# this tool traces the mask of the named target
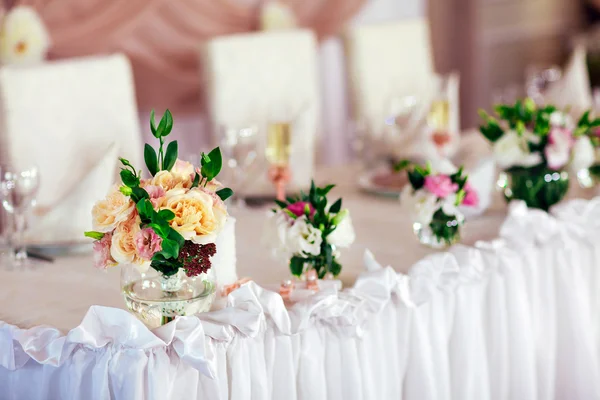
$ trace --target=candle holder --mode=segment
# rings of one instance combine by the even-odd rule
[[[286,195],[286,186],[291,179],[291,174],[289,166],[291,134],[291,124],[287,122],[271,123],[268,128],[267,143],[265,154],[270,166],[268,173],[269,179],[275,187],[277,200],[285,201]]]

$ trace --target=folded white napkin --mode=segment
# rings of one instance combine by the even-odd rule
[[[70,179],[68,189],[60,199],[53,196],[38,196],[38,206],[34,211],[26,235],[29,242],[35,244],[65,243],[83,241],[83,232],[92,229],[91,210],[95,203],[105,197],[115,180],[118,161],[117,146],[114,142],[109,148],[102,151],[98,149],[94,152],[89,149],[86,163],[89,167],[85,169],[73,170],[73,174],[78,179]],[[50,181],[50,177],[45,178],[42,171],[40,180]],[[51,181],[52,184],[60,184],[60,181]]]
[[[592,107],[593,100],[586,58],[586,49],[583,44],[578,44],[574,50],[567,64],[564,69],[562,78],[556,82],[550,85],[544,94],[547,103],[556,105],[560,108],[571,107],[571,110],[576,113],[581,113]]]

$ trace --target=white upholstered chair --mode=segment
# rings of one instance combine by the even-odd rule
[[[70,241],[81,239],[83,230],[91,228],[90,210],[94,202],[104,197],[117,176],[118,155],[127,158],[136,166],[143,167],[141,137],[131,65],[124,55],[112,55],[51,62],[30,67],[0,67],[0,163],[21,166],[35,164],[39,167],[41,180],[38,196],[38,204],[29,234],[34,242]]]
[[[435,73],[428,22],[424,18],[397,22],[358,26],[348,31],[345,40],[348,73],[354,119],[367,125],[369,136],[381,137],[386,130],[385,119],[389,116],[391,99],[414,96],[418,103],[416,110],[424,119],[432,101],[441,93],[443,78]],[[450,156],[457,150],[460,130],[459,123],[459,74],[452,74],[446,78],[445,96],[449,102],[449,129],[452,136],[447,156]],[[404,151],[417,153],[431,142],[428,138],[411,139],[411,145],[403,145]]]
[[[263,156],[266,131],[266,124],[273,122],[287,122],[294,120],[292,131],[290,163],[292,174],[289,190],[295,191],[309,187],[314,172],[316,140],[320,124],[320,103],[317,64],[316,41],[312,32],[305,30],[291,30],[289,31],[254,33],[219,37],[208,42],[203,50],[202,56],[205,69],[210,118],[212,122],[215,142],[219,140],[219,130],[223,127],[227,128],[246,127],[252,125],[259,126],[261,135],[259,156],[252,168],[252,175],[242,191],[247,195],[262,195],[275,193],[267,177],[267,164]]]

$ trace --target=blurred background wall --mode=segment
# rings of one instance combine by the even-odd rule
[[[320,63],[323,111],[321,160],[331,163],[343,162],[349,158],[348,98],[342,36],[345,26],[375,23],[427,16],[431,26],[437,72],[461,71],[461,120],[463,128],[474,127],[477,122],[476,109],[490,106],[496,92],[509,85],[523,83],[523,70],[563,63],[569,51],[574,37],[597,20],[599,0],[287,0],[300,25],[315,30],[320,40]],[[139,108],[142,120],[146,121],[150,108],[156,108],[159,113],[168,106],[176,112],[176,135],[187,147],[195,149],[212,139],[203,115],[202,83],[200,78],[198,50],[203,39],[215,36],[257,30],[262,0],[4,0],[5,9],[16,4],[31,5],[37,9],[50,31],[53,43],[50,55],[53,59],[124,50],[134,65]]]

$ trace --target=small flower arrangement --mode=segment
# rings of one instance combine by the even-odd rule
[[[266,245],[275,246],[275,254],[289,261],[291,273],[295,276],[301,276],[309,270],[314,268],[319,278],[324,278],[328,274],[336,276],[341,272],[341,265],[338,260],[339,256],[339,248],[347,248],[355,241],[355,235],[349,211],[342,208],[342,198],[332,204],[328,202],[327,195],[335,186],[317,187],[312,181],[310,190],[308,194],[302,193],[296,198],[289,198],[285,201],[275,201],[278,207],[270,212],[265,239]]]
[[[457,242],[460,238],[460,228],[464,222],[464,216],[458,206],[477,206],[479,202],[478,194],[470,184],[462,167],[458,170],[452,165],[446,165],[443,172],[435,171],[429,162],[424,166],[414,164],[409,161],[401,161],[395,168],[396,172],[407,170],[409,183],[402,192],[400,198],[402,204],[410,213],[413,223],[413,230],[423,244],[436,248],[443,248]]]
[[[595,149],[600,143],[600,139],[595,133],[600,124],[600,119],[590,119],[589,111],[583,114],[575,124],[568,114],[551,105],[538,107],[530,98],[511,105],[499,105],[494,108],[497,117],[492,117],[483,111],[479,111],[484,122],[480,129],[481,133],[493,144],[494,157],[498,166],[507,173],[499,182],[507,200],[516,199],[524,200],[528,206],[545,210],[562,199],[568,190],[568,171],[576,173],[593,165],[595,157]]]
[[[106,198],[96,203],[92,211],[94,231],[85,232],[85,236],[95,239],[94,246],[95,266],[102,269],[118,265],[134,265],[143,270],[151,267],[166,277],[175,276],[181,269],[190,277],[206,273],[211,267],[211,258],[217,251],[215,240],[229,216],[224,201],[233,194],[232,190],[224,187],[215,179],[222,167],[222,157],[218,147],[207,154],[201,153],[201,167],[196,168],[190,163],[178,159],[178,141],[172,141],[164,148],[164,141],[172,130],[173,118],[168,109],[156,127],[154,120],[154,110],[151,114],[150,125],[153,136],[159,140],[158,153],[150,144],[145,144],[144,155],[146,166],[152,177],[143,180],[141,171],[137,170],[127,159],[119,158],[123,166],[120,173],[122,183],[112,188]]]

